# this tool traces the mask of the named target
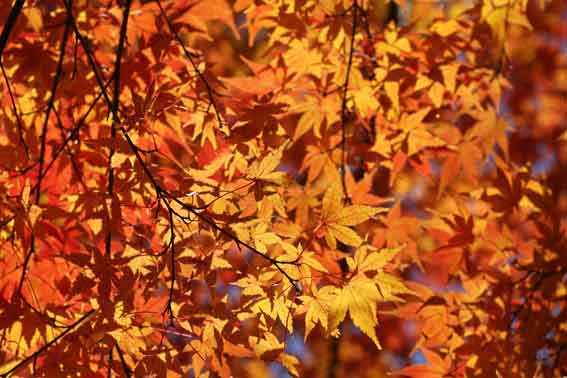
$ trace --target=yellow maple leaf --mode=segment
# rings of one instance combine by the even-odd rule
[[[332,184],[326,191],[322,200],[322,212],[321,214],[323,219],[331,219],[337,216],[342,208],[343,194],[341,188],[336,184]]]
[[[414,113],[404,113],[401,118],[399,123],[399,127],[407,131],[412,131],[410,130],[414,128],[421,124],[426,115],[428,114],[431,109],[430,107],[425,107]]]
[[[145,254],[140,253],[130,246],[126,245],[124,249],[123,256],[129,259],[127,263],[133,273],[137,274],[138,273],[145,274],[149,272],[151,267],[155,265],[154,259],[151,255]]]
[[[387,140],[385,135],[383,134],[385,133],[380,133],[376,136],[374,144],[370,151],[375,152],[382,156],[382,157],[389,158],[392,152],[392,147],[391,142]]]
[[[30,225],[33,227],[41,215],[43,211],[43,209],[35,204],[31,204],[28,211],[30,221]]]
[[[252,237],[254,240],[255,246],[257,250],[263,253],[267,253],[267,248],[266,246],[270,245],[275,244],[281,241],[281,238],[277,234],[273,232],[267,231],[267,227],[265,224],[261,224],[256,227],[252,233]]]
[[[445,65],[440,68],[443,78],[444,84],[446,89],[452,93],[456,92],[455,91],[456,85],[456,77],[459,69],[459,65],[455,63]]]
[[[126,311],[125,310],[125,306],[123,301],[120,301],[115,305],[114,310],[115,310],[114,315],[114,321],[118,324],[124,327],[129,327],[132,322],[131,318],[133,316]]]
[[[438,82],[434,82],[429,89],[428,94],[431,99],[433,103],[437,108],[441,107],[443,101],[443,97],[445,92],[445,88],[442,84]]]
[[[275,171],[282,159],[283,151],[287,145],[287,143],[283,143],[278,149],[271,152],[259,161],[255,161],[249,166],[247,175],[250,179],[268,181],[277,184],[282,184],[286,173]]]
[[[295,356],[290,354],[284,353],[283,353],[280,358],[281,358],[281,362],[283,366],[287,369],[292,376],[299,377],[300,375],[299,376],[298,366],[300,366],[300,360]]]
[[[304,338],[306,339],[310,333],[317,324],[321,325],[326,332],[333,331],[328,328],[328,314],[330,310],[331,304],[336,299],[336,292],[337,288],[333,286],[323,286],[320,290],[314,289],[313,296],[301,296],[300,299],[303,303],[303,307],[306,309],[305,322],[305,333]]]
[[[41,10],[39,7],[29,7],[31,8],[24,9],[23,12],[27,18],[28,24],[35,32],[39,32],[43,27],[43,20]]]
[[[364,205],[352,205],[350,206],[344,207],[340,210],[339,215],[336,219],[336,222],[348,226],[354,226],[359,224],[380,213],[386,212],[388,210],[385,208],[375,207]]]
[[[446,142],[439,138],[433,135],[422,126],[413,130],[408,136],[407,143],[408,141],[408,156],[411,156],[426,148],[437,147],[441,147],[446,145]]]
[[[201,182],[215,187],[218,183],[214,180],[209,178],[213,175],[220,169],[225,167],[233,156],[229,153],[224,153],[219,155],[211,162],[206,165],[202,170],[198,169],[190,168],[185,168],[185,172],[191,177]]]
[[[384,83],[384,89],[386,93],[387,97],[388,97],[392,104],[391,111],[391,118],[397,117],[399,113],[399,83],[392,81],[388,81]]]
[[[350,226],[355,226],[369,219],[379,213],[388,211],[384,208],[360,205],[343,206],[343,197],[342,190],[336,185],[332,185],[325,193],[322,203],[322,210],[321,214],[323,223],[326,229],[325,239],[331,248],[336,248],[336,239],[347,245],[354,246],[358,246],[362,243],[362,239],[357,232],[350,228]]]
[[[328,243],[332,248],[336,249],[336,239],[337,239],[344,244],[351,246],[358,246],[362,243],[362,239],[355,231],[348,227],[342,225],[336,224],[327,225],[327,233],[325,236]]]
[[[288,243],[283,242],[280,244],[286,253],[281,259],[283,261],[293,261],[299,259],[300,264],[308,266],[311,268],[321,272],[329,272],[315,257],[315,253],[311,251],[303,250],[301,243],[296,247]],[[295,265],[288,265],[291,267],[295,267]]]
[[[212,258],[211,261],[211,269],[233,269],[233,266],[223,257],[216,254],[218,253],[214,253]]]
[[[312,128],[315,134],[316,135],[320,134],[320,126],[323,120],[323,115],[318,107],[314,106],[301,115],[294,133],[293,140],[296,141],[300,138]]]
[[[323,55],[321,51],[310,46],[308,40],[299,40],[295,39],[290,42],[287,51],[283,54],[283,58],[291,71],[300,75],[307,74],[313,75],[317,77],[321,77],[324,68]],[[276,38],[273,35],[272,38]]]
[[[481,18],[488,24],[497,40],[501,43],[505,40],[508,24],[513,24],[525,27],[530,30],[533,28],[527,18],[526,11],[526,2],[517,1],[513,2],[509,0],[484,0],[481,12]]]
[[[279,319],[282,325],[284,325],[291,334],[293,331],[293,318],[291,310],[295,308],[295,304],[284,296],[279,295],[274,301],[272,305],[273,311],[273,319]]]
[[[348,312],[354,324],[373,341],[378,348],[382,349],[376,334],[375,328],[378,323],[376,311],[377,311],[376,303],[380,298],[379,292],[374,282],[362,275],[357,275],[344,287],[337,292],[336,298],[332,303],[329,315],[329,330],[335,330],[343,320]]]
[[[17,360],[10,361],[1,365],[0,366],[0,374],[4,375],[6,372],[10,371],[17,365],[21,362],[21,361]]]
[[[429,88],[433,81],[427,76],[420,73],[418,73],[416,82],[415,86],[415,90],[416,92],[424,88]]]
[[[379,250],[371,246],[363,246],[357,250],[354,257],[347,257],[347,263],[352,271],[358,271],[362,272],[371,271],[380,271],[406,246],[404,245],[394,248],[386,248]]]
[[[355,91],[353,91],[352,95],[357,109],[360,113],[362,117],[368,117],[375,113],[380,106],[376,96],[370,86],[365,86]]]
[[[421,122],[430,111],[430,107],[426,107],[414,113],[402,115],[399,126],[404,131],[407,136],[407,144],[408,148],[407,155],[411,156],[428,147],[438,147],[445,146],[446,142],[430,133],[427,129],[426,125]]]
[[[458,31],[460,27],[459,28],[459,23],[455,20],[446,20],[448,21],[442,20],[444,21],[438,21],[434,23],[431,27],[431,30],[436,33],[443,37],[446,37]]]
[[[382,300],[403,302],[404,300],[397,295],[399,294],[415,294],[409,289],[408,289],[400,279],[390,274],[384,272],[380,272],[372,279],[377,283],[379,290],[380,295]]]
[[[263,338],[254,337],[254,336],[249,337],[249,345],[253,348],[255,352],[258,357],[262,357],[266,353],[279,350],[283,350],[284,346],[284,343],[278,339],[275,335],[269,332],[266,332]]]
[[[233,285],[239,286],[242,290],[241,294],[244,296],[250,296],[267,297],[266,293],[258,281],[257,277],[249,275],[234,282]]]
[[[389,28],[388,30],[384,31],[385,43],[381,42],[377,43],[377,50],[386,53],[390,53],[398,56],[401,52],[409,53],[411,49],[410,41],[404,37],[398,38],[398,31],[394,28]]]

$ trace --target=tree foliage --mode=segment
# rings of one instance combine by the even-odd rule
[[[361,0],[14,0],[1,2],[0,67],[2,71],[0,121],[0,376],[163,377],[262,377],[266,376],[377,377],[393,374],[402,377],[556,377],[567,373],[567,174],[567,4],[562,0],[491,0],[440,2]]]

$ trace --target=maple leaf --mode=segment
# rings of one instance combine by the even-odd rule
[[[286,242],[280,244],[286,253],[282,255],[282,259],[286,261],[300,261],[301,265],[304,265],[321,272],[327,272],[327,269],[317,260],[314,252],[304,250],[301,244],[296,247]]]
[[[320,126],[323,120],[323,115],[319,108],[319,104],[312,103],[307,109],[300,117],[296,128],[293,137],[294,140],[298,140],[300,138],[310,130],[313,130],[316,136],[320,136]]]
[[[325,193],[322,202],[321,218],[322,224],[325,228],[325,239],[331,248],[336,249],[336,239],[345,244],[352,246],[359,246],[362,242],[361,238],[351,227],[359,224],[382,212],[386,212],[386,208],[373,207],[365,205],[358,205],[342,206],[343,198],[342,191],[336,186],[331,186]]]
[[[334,299],[328,314],[329,330],[335,330],[344,319],[348,312],[354,324],[372,340],[379,349],[381,349],[375,330],[378,323],[376,311],[377,307],[376,303],[380,300],[380,295],[374,282],[361,275],[356,275],[349,283],[342,288],[336,290]]]
[[[450,360],[447,358],[443,359],[435,352],[422,347],[421,351],[426,359],[428,364],[416,364],[393,372],[393,374],[418,378],[424,378],[428,377],[435,378],[443,378],[450,370]]]
[[[352,271],[357,271],[361,272],[374,271],[378,272],[383,270],[383,268],[395,258],[406,246],[400,246],[396,248],[387,248],[380,250],[378,250],[370,246],[364,246],[358,249],[353,257],[347,257],[347,263]]]
[[[282,184],[285,177],[285,173],[275,171],[278,166],[281,162],[283,152],[286,147],[287,143],[285,143],[276,150],[271,152],[261,160],[253,162],[249,167],[247,173],[248,177],[254,180],[261,180],[278,184]]]
[[[37,7],[32,7],[24,10],[24,14],[27,16],[29,26],[36,32],[40,31],[42,29],[43,25],[43,21],[42,16],[41,9]]]
[[[407,136],[407,149],[408,157],[417,153],[426,148],[446,146],[446,142],[441,139],[430,132],[425,124],[421,123],[426,115],[430,112],[430,108],[426,107],[412,114],[403,114],[398,126],[404,131]]]
[[[384,205],[392,200],[378,196],[373,193],[372,186],[374,179],[375,171],[371,171],[360,180],[356,182],[351,172],[347,172],[345,179],[347,190],[351,197],[352,202],[356,205],[360,204],[364,205],[375,206]]]
[[[275,244],[281,241],[281,238],[275,233],[267,230],[267,225],[263,224],[258,224],[252,232],[254,239],[255,246],[257,250],[263,253],[267,253],[267,246],[270,245]]]
[[[336,288],[332,286],[325,286],[318,290],[314,288],[313,296],[301,296],[299,297],[303,304],[303,309],[306,309],[305,320],[305,331],[304,338],[306,339],[316,325],[319,324],[326,332],[333,331],[329,329],[328,316],[331,304],[336,296],[335,294]]]
[[[267,358],[266,354],[283,351],[284,343],[277,339],[277,337],[271,333],[266,333],[264,338],[250,337],[249,344],[253,347],[255,352],[258,357],[263,358]]]
[[[481,9],[482,19],[486,21],[491,28],[498,41],[502,43],[504,41],[508,23],[519,25],[531,30],[532,26],[527,19],[525,12],[525,2],[512,3],[505,0],[485,0]]]
[[[399,37],[398,31],[392,28],[389,28],[384,32],[385,42],[379,42],[377,45],[377,50],[380,51],[387,52],[394,55],[398,55],[403,52],[409,52],[411,49],[410,41],[404,37]]]

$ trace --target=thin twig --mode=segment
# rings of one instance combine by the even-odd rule
[[[271,263],[276,264],[282,273],[292,282],[294,280],[277,265],[282,264],[297,264],[297,261],[282,261],[272,258],[256,249],[250,245],[242,241],[230,232],[223,229],[212,220],[200,213],[192,207],[182,202],[175,197],[172,201],[176,202],[203,221],[241,245],[245,246]],[[129,146],[150,182],[153,187],[160,202],[162,201],[167,208],[171,208],[167,199],[170,195],[157,181],[145,163],[138,149],[127,132],[121,124],[119,128],[123,134]],[[119,120],[119,115],[114,110],[114,106],[102,84],[102,79],[88,47],[84,38],[77,28],[76,23],[72,19],[72,25],[79,40],[85,51],[99,87],[101,88],[102,94],[112,114]]]
[[[222,131],[224,123],[221,116],[218,106],[214,97],[215,93],[211,86],[198,67],[198,66],[194,60],[195,55],[189,52],[185,46],[182,40],[177,32],[174,28],[162,5],[160,0],[156,0],[161,13],[165,20],[171,33],[172,33],[184,52],[184,54],[189,61],[192,67],[201,81],[204,85],[206,89],[209,100],[209,106],[212,106],[219,126],[219,130]]]
[[[84,125],[88,117],[102,96],[102,93],[99,93],[93,100],[85,113],[73,128],[68,135],[61,144],[52,154],[53,155],[50,161],[46,166],[42,173],[42,177],[45,177],[57,159],[61,152],[65,149],[69,142],[77,136],[80,130]],[[112,78],[108,80],[104,86],[105,91],[113,80]],[[37,182],[31,189],[32,195],[37,189]]]
[[[26,143],[23,134],[23,125],[17,108],[16,103],[11,87],[11,86],[0,55],[0,69],[4,78],[9,95],[11,101],[12,109],[14,113],[16,119],[16,123],[20,142],[24,148],[28,161],[30,157],[29,152],[29,148]]]
[[[51,112],[54,107],[57,89],[62,78],[63,68],[63,63],[65,55],[65,50],[70,29],[70,20],[68,15],[60,46],[60,51],[55,76],[52,83],[50,98],[49,97],[41,134],[41,141],[39,161],[38,178],[36,197],[36,203],[39,203],[41,191],[42,172],[45,161],[47,129]],[[73,0],[69,0],[71,5]]]
[[[113,77],[114,77],[113,106],[112,112],[113,116],[111,127],[111,140],[114,141],[116,137],[116,127],[119,120],[117,117],[120,92],[120,86],[121,64],[126,39],[129,16],[131,5],[131,0],[127,0],[123,12],[123,17],[120,30],[118,46]],[[112,166],[112,160],[115,152],[113,144],[111,146],[108,161],[108,195],[113,201],[114,193],[114,170]],[[112,210],[108,216],[108,222],[107,233],[105,241],[105,248],[106,256],[110,258],[111,252],[112,228]]]
[[[68,144],[65,146],[65,150],[68,156],[71,163],[72,168],[78,181],[83,188],[86,192],[88,189],[83,179],[81,172],[77,163],[78,163],[73,152]],[[58,128],[59,128],[62,139],[64,140],[66,139],[65,135],[67,131],[65,128],[57,110],[58,109],[54,109],[53,111],[56,117],[57,123]]]
[[[12,30],[18,18],[24,4],[25,0],[16,0],[6,20],[1,34],[0,35],[0,57],[3,56],[4,49],[9,39]]]
[[[41,188],[41,184],[43,176],[42,173],[46,155],[46,147],[47,129],[51,111],[54,107],[56,92],[62,77],[63,69],[63,63],[65,55],[65,49],[70,29],[69,17],[67,20],[60,45],[60,51],[56,71],[52,84],[50,97],[48,103],[42,128],[38,173],[37,181],[35,186],[37,189],[35,193],[35,202],[37,206],[40,202]],[[36,250],[34,233],[32,229],[31,236],[30,249],[25,258],[18,287],[18,298],[23,296],[22,289],[32,256]]]
[[[109,361],[108,362],[108,367],[107,378],[111,378],[112,374],[113,355],[113,347],[111,347],[108,354]]]
[[[351,201],[348,193],[345,176],[347,167],[346,144],[346,132],[347,110],[347,99],[349,82],[353,59],[357,21],[357,12],[359,7],[357,1],[355,0],[352,8],[353,16],[352,23],[351,44],[348,59],[346,75],[345,81],[343,87],[343,95],[341,109],[341,148],[342,152],[341,163],[342,167],[341,172],[341,180],[343,191],[345,196],[344,198],[345,204]]]
[[[168,199],[172,196],[157,181],[145,162],[138,147],[135,145],[128,132],[121,124],[119,115],[117,110],[119,106],[114,106],[114,102],[110,99],[103,84],[103,80],[86,41],[78,29],[73,17],[71,23],[75,33],[86,54],[97,83],[101,91],[108,108],[114,118],[128,145],[154,189],[158,202],[158,206],[161,202],[170,213],[183,218],[173,210]],[[176,198],[171,199],[182,206],[193,215],[224,235],[235,241],[238,245],[242,245],[248,248],[254,253],[260,256],[275,266],[278,271],[293,285],[296,290],[300,291],[295,281],[280,265],[289,264],[298,265],[298,260],[290,261],[281,261],[259,251],[247,243],[241,240],[235,235],[221,227],[213,220]],[[66,6],[69,12],[68,0],[64,0]],[[169,220],[173,220],[172,215]],[[174,274],[172,270],[172,279]]]
[[[118,353],[122,367],[123,367],[124,372],[128,378],[132,376],[132,371],[127,364],[124,357],[123,353],[118,344],[115,344],[115,347]]]

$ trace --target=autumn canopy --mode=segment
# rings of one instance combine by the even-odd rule
[[[15,377],[395,377],[436,378],[493,377],[558,378],[567,372],[567,3],[563,0],[3,0],[0,6],[0,378]]]

